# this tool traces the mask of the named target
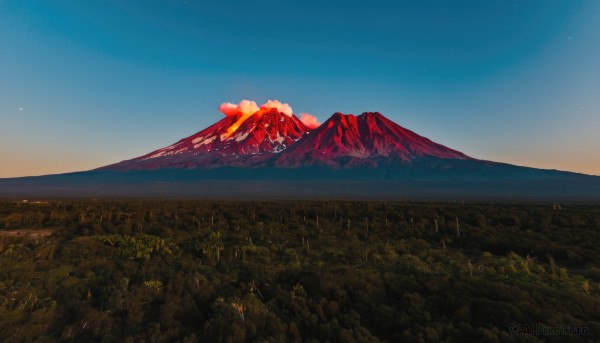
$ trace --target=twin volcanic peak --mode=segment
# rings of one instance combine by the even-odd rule
[[[460,152],[436,143],[398,125],[377,112],[367,112],[358,116],[336,113],[321,125],[315,128],[315,118],[305,114],[301,120],[293,113],[289,105],[272,100],[259,107],[253,102],[245,100],[236,105],[227,103],[220,106],[226,117],[208,128],[168,146],[136,158],[100,168],[106,170],[139,170],[173,168],[257,167],[270,166],[285,168],[295,168],[309,166],[326,166],[334,168],[373,167],[395,166],[399,164],[408,165],[415,159],[430,157],[443,159],[466,160],[471,158]],[[308,126],[303,122],[304,118],[309,118]]]
[[[345,167],[378,167],[410,164],[413,160],[426,157],[466,160],[471,158],[461,152],[445,147],[400,126],[377,112],[367,112],[357,116],[350,114],[346,115],[338,112],[317,128],[310,132],[307,137],[297,142],[278,157],[275,162],[275,166],[288,167],[298,167],[310,165],[326,165],[334,168]]]

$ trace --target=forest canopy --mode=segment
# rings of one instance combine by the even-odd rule
[[[0,340],[7,342],[35,341],[164,342],[463,342],[533,342],[598,341],[600,330],[600,206],[581,204],[414,203],[406,202],[296,201],[87,201],[0,201]],[[580,329],[575,335],[550,329],[570,326]],[[537,325],[550,330],[529,333],[530,325]],[[510,331],[514,324],[519,325],[520,332]]]

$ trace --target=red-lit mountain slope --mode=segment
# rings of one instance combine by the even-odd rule
[[[134,170],[168,168],[209,168],[227,166],[236,166],[245,167],[258,166],[272,158],[274,154],[281,152],[300,139],[308,132],[309,128],[294,115],[288,115],[273,108],[257,112],[248,116],[243,115],[229,116],[209,127],[172,145],[157,150],[143,156],[104,167],[99,169],[128,170]]]
[[[305,166],[323,165],[335,168],[370,167],[405,165],[418,158],[431,157],[446,159],[468,160],[472,158],[460,152],[436,143],[398,125],[377,112],[367,112],[358,116],[336,113],[324,123],[278,156],[274,166],[291,168]]]
[[[254,102],[244,101],[238,105],[226,103],[219,108],[227,117],[212,126],[172,145],[137,158],[90,171],[65,174],[0,180],[0,197],[40,197],[73,196],[116,197],[120,196],[214,198],[285,198],[443,199],[508,199],[585,200],[597,201],[599,197],[600,177],[552,170],[544,170],[474,159],[460,152],[433,142],[394,123],[378,113],[364,113],[358,116],[336,113],[322,125],[311,131],[293,114],[289,105],[271,101],[259,107]]]

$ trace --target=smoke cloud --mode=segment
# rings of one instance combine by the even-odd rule
[[[239,127],[243,122],[252,116],[261,116],[268,111],[272,109],[277,109],[277,111],[290,117],[293,115],[293,111],[290,105],[286,103],[282,103],[277,100],[269,100],[260,106],[257,106],[256,102],[249,100],[242,100],[239,104],[229,103],[222,103],[219,108],[220,111],[228,117],[232,117],[234,121],[228,128],[224,138],[231,136]],[[314,115],[306,113],[300,113],[300,119],[305,125],[311,129],[317,128],[321,124]]]
[[[284,104],[277,100],[270,100],[270,99],[264,104],[260,106],[261,110],[266,110],[274,108],[278,110],[278,112],[285,114],[291,117],[293,113],[293,111],[290,105],[286,103]]]
[[[300,115],[300,119],[305,125],[311,129],[314,129],[321,125],[321,124],[316,117],[310,114],[306,113],[301,113]]]
[[[264,104],[259,107],[254,101],[248,100],[242,100],[239,104],[227,103],[222,103],[218,109],[227,116],[236,116],[247,117],[256,113],[260,111],[259,115],[269,110],[274,108],[278,110],[279,112],[291,117],[293,113],[293,111],[290,105],[286,103],[282,103],[277,100],[269,100]]]
[[[228,103],[224,103],[220,105],[219,110],[227,116],[237,116],[239,115],[248,116],[255,113],[260,109],[254,101],[247,100],[243,100],[238,104]]]

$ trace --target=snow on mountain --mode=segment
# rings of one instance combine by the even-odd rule
[[[202,167],[207,168],[223,166],[256,166],[271,158],[273,154],[281,152],[303,137],[310,129],[304,124],[292,113],[280,112],[278,108],[264,108],[250,115],[241,113],[237,115],[229,115],[213,125],[193,135],[183,139],[171,145],[157,150],[145,155],[101,168],[108,169],[133,170],[167,168],[183,168]]]

